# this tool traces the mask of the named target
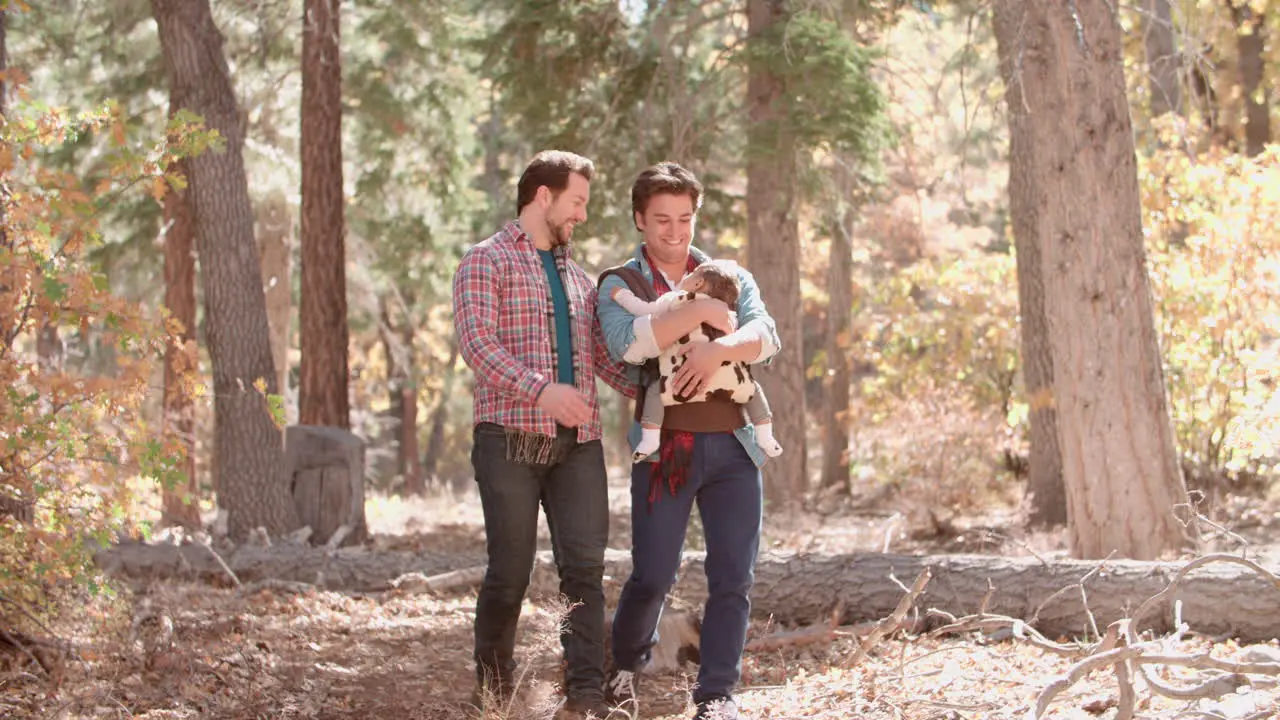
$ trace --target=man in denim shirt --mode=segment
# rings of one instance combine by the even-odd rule
[[[739,404],[711,400],[667,407],[660,451],[632,470],[633,570],[622,591],[613,623],[611,668],[605,685],[609,704],[636,713],[635,671],[645,664],[657,639],[657,624],[667,594],[676,578],[690,513],[695,501],[700,511],[707,550],[705,569],[709,590],[701,632],[700,669],[693,695],[698,718],[738,718],[732,693],[739,680],[750,610],[749,592],[752,587],[762,519],[762,482],[760,468],[765,459]],[[683,365],[670,380],[687,395],[700,391],[714,370],[729,361],[767,363],[781,345],[752,275],[739,267],[740,296],[735,309],[711,299],[697,300],[658,317],[634,317],[612,300],[613,289],[626,286],[622,277],[608,276],[600,288],[597,313],[610,355],[637,366],[681,341],[703,322],[722,329],[730,327],[728,313],[736,310],[739,329],[712,342],[688,344]],[[684,274],[710,258],[691,245],[703,187],[692,173],[675,163],[661,163],[642,171],[632,188],[633,219],[643,239],[627,266],[639,270],[659,294],[677,286]],[[634,422],[628,437],[633,450],[638,442],[641,428]]]

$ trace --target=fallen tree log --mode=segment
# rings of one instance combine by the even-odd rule
[[[906,584],[927,568],[933,577],[917,603],[918,610],[936,609],[957,617],[985,612],[1023,619],[1048,637],[1092,636],[1093,630],[1129,616],[1140,604],[1164,590],[1183,564],[1115,560],[1100,562],[965,555],[914,556],[879,553],[828,555],[765,552],[760,556],[752,598],[753,613],[786,624],[807,624],[829,618],[833,608],[843,604],[842,624],[878,620],[892,613],[906,591],[891,577]],[[449,568],[442,557],[400,552],[373,552],[360,547],[327,552],[320,548],[276,544],[270,547],[241,546],[221,556],[230,570],[244,583],[270,579],[309,583],[325,589],[371,592],[408,588],[438,592],[452,589],[431,581],[450,570],[454,590],[473,588],[483,574],[479,568]],[[1280,637],[1280,586],[1247,568],[1217,564],[1195,569],[1144,615],[1140,629],[1166,632],[1173,629],[1174,603],[1181,603],[1181,618],[1195,632],[1256,642]],[[96,561],[108,574],[137,580],[182,579],[213,581],[228,574],[207,546],[126,544],[98,551]],[[686,603],[700,604],[706,595],[702,552],[685,555],[675,593]],[[630,570],[630,553],[610,549],[606,558],[606,589],[612,602]],[[558,584],[550,552],[541,552],[533,578],[532,593],[554,592]],[[404,582],[404,576],[421,575],[419,583]]]

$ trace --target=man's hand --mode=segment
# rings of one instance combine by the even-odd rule
[[[695,343],[680,349],[680,354],[684,356],[684,362],[672,378],[674,394],[683,397],[692,397],[704,390],[713,373],[720,367],[727,358],[727,348],[718,342],[707,342],[703,343]]]
[[[560,424],[567,427],[576,427],[587,424],[591,417],[591,409],[584,397],[573,386],[559,383],[553,383],[546,386],[540,395],[537,402],[538,407],[552,416]]]
[[[711,298],[703,298],[695,301],[699,306],[701,321],[726,334],[732,333],[735,329],[732,320],[730,308],[722,301]]]

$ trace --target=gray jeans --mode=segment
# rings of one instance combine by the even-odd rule
[[[604,679],[604,597],[602,588],[603,562],[609,527],[607,476],[601,441],[576,443],[576,430],[561,428],[552,461],[546,465],[522,465],[506,460],[506,436],[502,426],[482,422],[475,427],[472,461],[483,507],[489,565],[479,593],[475,626],[475,658],[477,675],[483,680],[485,675],[508,684],[515,680],[514,646],[517,624],[535,560],[539,507],[545,511],[560,579],[560,590],[571,603],[580,603],[569,614],[567,631],[560,636],[566,663],[566,689],[569,696],[601,693]]]

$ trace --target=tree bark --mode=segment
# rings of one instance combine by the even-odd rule
[[[824,395],[822,427],[823,437],[823,464],[821,484],[823,488],[848,488],[850,481],[849,438],[849,417],[852,384],[850,363],[853,266],[852,249],[852,234],[856,216],[852,196],[854,191],[853,174],[847,164],[851,159],[839,159],[835,169],[838,197],[830,221],[830,262],[828,270],[828,289],[826,359],[827,373],[823,380]]]
[[[7,94],[9,87],[4,74],[8,70],[7,53],[7,9],[0,9],[0,117],[7,117],[8,102]],[[4,209],[0,207],[0,214]]]
[[[302,184],[300,337],[301,343],[299,414],[301,424],[349,428],[348,368],[348,330],[345,274],[344,203],[341,140],[341,69],[339,39],[340,14],[338,0],[307,0],[304,5],[301,132]]]
[[[34,501],[29,498],[15,495],[8,487],[0,486],[0,521],[9,516],[22,523],[32,523],[34,515]],[[7,70],[7,10],[0,9],[0,117],[7,117],[7,96],[8,86],[2,73]],[[7,220],[5,215],[9,194],[7,183],[0,183],[0,243],[8,247]]]
[[[774,434],[785,450],[782,456],[770,460],[765,469],[766,496],[772,503],[785,504],[799,500],[807,489],[806,417],[802,341],[803,314],[800,293],[798,216],[796,210],[796,167],[794,141],[786,120],[786,97],[782,79],[770,71],[763,53],[758,53],[749,68],[747,100],[750,123],[747,164],[748,259],[776,325],[782,347],[769,366],[754,369],[773,409]],[[781,27],[788,21],[789,9],[787,0],[750,0],[748,7],[748,41],[767,45],[779,42]]]
[[[424,495],[426,489],[424,475],[418,453],[418,416],[419,412],[418,391],[416,384],[412,380],[408,380],[398,387],[400,415],[400,421],[398,429],[398,471],[404,479],[405,493],[411,495]]]
[[[1245,0],[1228,0],[1236,29],[1241,91],[1245,107],[1245,128],[1246,152],[1251,158],[1261,154],[1271,139],[1268,94],[1263,81],[1265,71],[1266,19],[1265,13],[1255,12]]]
[[[60,335],[58,324],[47,314],[39,311],[37,338],[37,349],[38,365],[43,373],[63,373],[65,362],[65,346]]]
[[[1141,15],[1141,23],[1148,77],[1148,87],[1150,95],[1150,112],[1153,119],[1171,112],[1182,114],[1182,101],[1180,57],[1177,50],[1170,0],[1145,0]]]
[[[195,220],[188,186],[183,189],[170,188],[163,201],[163,230],[165,289],[165,305],[171,316],[182,327],[177,337],[182,347],[168,346],[165,356],[163,425],[165,433],[178,437],[186,454],[182,469],[187,481],[179,487],[165,489],[162,494],[163,525],[174,524],[200,528],[198,480],[196,474],[194,436],[194,405],[188,378],[199,370],[193,364],[196,357],[196,297]],[[190,182],[190,176],[186,162],[179,162],[178,172]],[[177,103],[171,101],[171,116],[179,109]]]
[[[257,238],[261,267],[260,275],[264,292],[271,338],[271,347],[279,394],[286,397],[289,366],[288,358],[291,313],[292,309],[291,278],[292,226],[287,199],[282,191],[276,190],[261,200],[256,209]]]
[[[1113,552],[1124,558],[1153,559],[1184,544],[1189,539],[1175,517],[1176,506],[1189,502],[1176,455],[1153,316],[1151,292],[1146,269],[1133,138],[1123,72],[1120,26],[1107,0],[1077,0],[1069,6],[1047,0],[996,3],[1010,14],[1024,9],[1014,43],[1016,61],[1011,106],[1022,104],[1031,119],[1028,138],[1035,149],[1036,236],[1045,240],[1040,265],[1053,366],[1053,396],[1058,418],[1072,551],[1077,558],[1102,558]]]
[[[450,356],[444,371],[444,381],[440,397],[432,413],[426,451],[423,462],[423,477],[437,481],[437,470],[443,450],[444,432],[448,417],[449,401],[453,393],[453,387],[456,377],[456,368],[459,351],[458,343],[455,338],[450,345]]]
[[[414,330],[406,316],[399,322],[393,321],[387,296],[379,298],[380,314],[380,334],[387,360],[388,388],[390,414],[395,424],[396,472],[403,480],[406,495],[419,495],[425,493],[425,481],[418,454],[418,392],[415,366],[417,361],[414,343]]]
[[[818,555],[764,552],[757,562],[755,584],[751,593],[753,615],[784,624],[806,624],[829,619],[834,608],[843,601],[843,624],[881,619],[891,613],[905,593],[893,578],[907,584],[927,567],[934,576],[917,603],[919,608],[933,608],[958,616],[984,611],[1025,620],[1050,637],[1093,634],[1078,586],[1085,578],[1084,593],[1099,628],[1132,614],[1144,601],[1165,589],[1183,564],[1109,560],[1100,574],[1094,562],[966,555],[917,556],[873,553]],[[290,545],[268,547],[242,546],[221,556],[242,584],[270,579],[317,584],[324,588],[363,592],[381,591],[412,583],[427,590],[425,578],[405,577],[414,572],[430,578],[453,570],[462,583],[450,589],[468,588],[481,581],[483,560],[460,567],[455,556],[429,552],[375,552],[359,547],[327,553],[322,549]],[[1179,584],[1179,589],[1145,615],[1141,628],[1162,632],[1172,629],[1173,602],[1181,602],[1182,619],[1196,632],[1212,635],[1228,634],[1248,643],[1275,638],[1275,618],[1280,611],[1280,589],[1251,570],[1232,564],[1211,564],[1191,572]],[[227,575],[207,546],[128,544],[101,550],[94,556],[98,565],[114,576],[145,582],[174,578],[224,582]],[[706,599],[705,553],[686,551],[673,593],[688,603],[700,604]],[[559,580],[551,552],[540,552],[529,592],[536,595],[558,592]],[[626,578],[631,570],[630,552],[610,549],[605,557],[605,577]],[[605,583],[609,602],[616,602],[621,582]]]
[[[1018,288],[1021,350],[1024,390],[1029,406],[1029,440],[1030,450],[1027,495],[1030,526],[1051,527],[1067,523],[1067,506],[1056,412],[1053,400],[1053,367],[1046,312],[1041,249],[1046,240],[1039,235],[1036,145],[1032,136],[1032,120],[1021,95],[1019,68],[1021,53],[1019,32],[1027,9],[1024,4],[999,2],[995,4],[993,20],[1001,73],[1006,87],[1006,104],[1010,136],[1008,189],[1011,221],[1016,252],[1016,272]]]
[[[260,525],[273,535],[286,534],[297,526],[296,512],[282,474],[282,436],[270,413],[266,398],[254,386],[261,381],[269,394],[277,392],[267,316],[253,231],[253,218],[242,154],[243,128],[222,46],[223,39],[212,18],[208,0],[153,0],[152,8],[158,26],[173,102],[203,117],[207,127],[218,132],[224,145],[189,159],[190,186],[205,303],[208,344],[213,370],[215,416],[214,449],[215,483],[219,504],[228,514],[228,532],[239,538]]]

